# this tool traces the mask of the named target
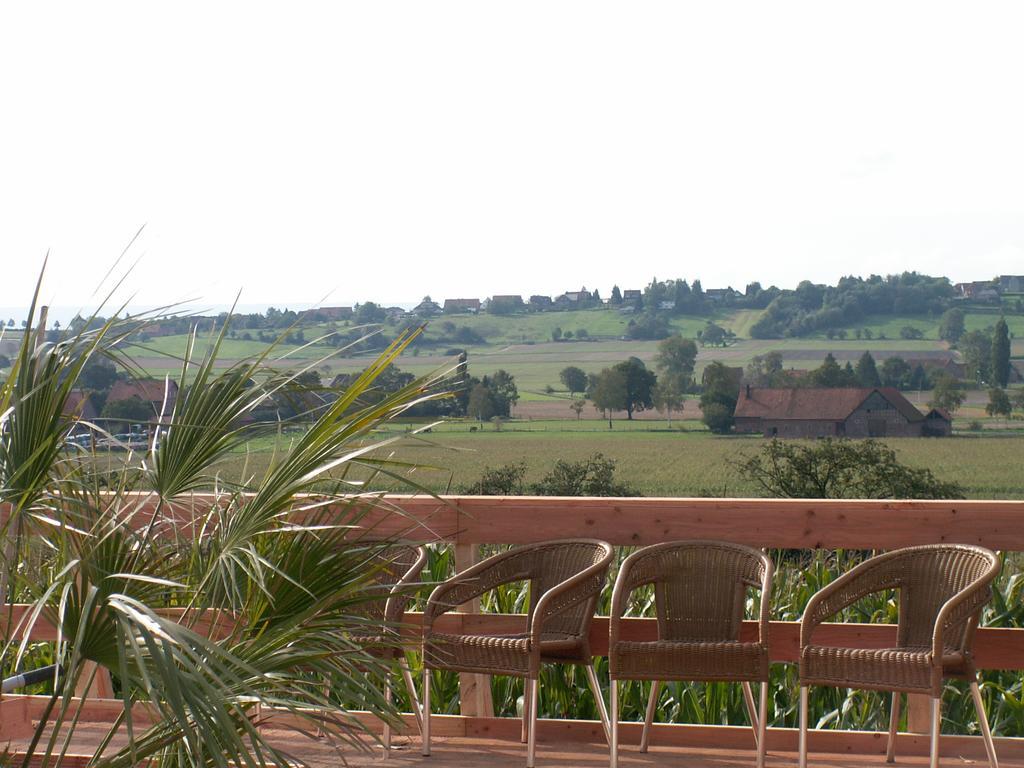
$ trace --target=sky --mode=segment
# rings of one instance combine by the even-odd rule
[[[90,307],[108,270],[113,281],[131,268],[118,294],[138,305],[194,300],[213,306],[233,301],[296,307],[372,300],[388,305],[460,297],[642,287],[654,277],[700,279],[706,287],[833,282],[842,275],[919,271],[964,280],[1024,272],[1024,46],[1020,45],[1024,8],[1020,3],[792,3],[416,2],[402,3],[5,3],[0,10],[0,307],[25,305],[46,253],[50,254],[43,301]]]

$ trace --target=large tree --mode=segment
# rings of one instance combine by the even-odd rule
[[[929,407],[942,408],[952,414],[963,404],[964,395],[953,378],[947,374],[941,374],[935,383],[931,399],[928,403]]]
[[[754,356],[747,365],[744,376],[747,381],[754,386],[763,387],[770,387],[780,385],[783,377],[783,357],[781,351],[771,351],[761,355]]]
[[[991,372],[993,381],[998,386],[1004,388],[1009,384],[1010,364],[1010,343],[1008,327],[1005,319],[1001,317],[995,327],[992,344],[992,353]]]
[[[704,372],[703,389],[700,400],[700,407],[703,414],[702,419],[711,431],[720,434],[730,432],[734,422],[734,415],[739,393],[739,381],[728,367],[717,361],[708,365]]]
[[[493,394],[489,388],[481,383],[477,383],[470,389],[468,402],[466,410],[468,416],[482,422],[490,420],[496,413],[496,408]]]
[[[965,332],[965,316],[963,310],[958,308],[951,308],[942,315],[938,331],[939,338],[954,344],[958,342]]]
[[[666,414],[668,426],[671,427],[672,411],[682,411],[684,407],[686,390],[690,380],[674,374],[666,373],[659,376],[653,395],[655,407]]]
[[[612,367],[623,375],[625,383],[625,400],[621,409],[627,411],[627,419],[632,419],[634,412],[642,411],[653,406],[653,391],[657,381],[657,377],[655,373],[647,369],[644,363],[639,358],[632,357]]]
[[[986,413],[990,416],[1001,416],[1008,419],[1012,411],[1012,404],[1010,398],[1005,389],[996,387],[989,390],[988,394],[989,398],[989,403],[985,406]]]
[[[814,386],[830,388],[856,386],[855,376],[841,367],[832,354],[828,352],[821,366],[811,372],[810,378]]]
[[[560,371],[560,379],[562,383],[572,395],[578,392],[584,392],[587,387],[587,373],[580,368],[575,366],[568,366]]]
[[[904,389],[908,387],[913,371],[910,365],[901,357],[897,356],[885,358],[882,364],[881,369],[881,381],[884,386]]]
[[[881,380],[876,365],[875,361],[869,351],[865,351],[859,359],[855,370],[855,374],[859,384],[864,387],[876,387],[881,386]]]
[[[661,376],[667,375],[674,376],[688,383],[693,374],[696,359],[698,352],[697,347],[693,340],[683,338],[679,333],[666,338],[659,342],[655,359],[656,368]]]
[[[588,393],[596,409],[605,412],[623,409],[626,398],[626,378],[622,372],[613,368],[606,368],[599,374],[593,377],[593,381],[588,384]]]
[[[958,347],[963,355],[968,374],[979,385],[990,380],[991,376],[992,352],[992,327],[987,329],[971,331],[964,334],[958,343]]]
[[[506,417],[512,416],[512,410],[520,398],[513,376],[503,369],[499,370],[489,376],[484,376],[482,382],[490,391],[494,399],[495,415]]]

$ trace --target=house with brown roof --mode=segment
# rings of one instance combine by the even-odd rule
[[[78,420],[94,420],[98,414],[88,395],[84,390],[74,389],[69,392],[63,407],[62,415]]]
[[[178,384],[172,379],[165,380],[147,379],[135,381],[119,381],[114,384],[107,398],[107,402],[112,402],[137,398],[147,403],[152,407],[154,419],[162,413],[166,416],[172,412],[178,392]]]
[[[320,307],[302,311],[299,315],[303,320],[318,321],[335,321],[351,319],[354,313],[352,306],[337,306],[335,307]]]
[[[916,437],[928,434],[950,434],[951,422],[946,414],[936,411],[923,414],[895,388],[756,388],[746,385],[740,391],[734,416],[736,432],[760,433],[767,437],[794,438],[838,437]],[[948,431],[939,423],[945,420],[949,425]]]

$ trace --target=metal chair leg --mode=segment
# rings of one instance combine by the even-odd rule
[[[759,700],[759,712],[757,729],[757,755],[756,768],[764,768],[765,764],[767,740],[766,739],[767,717],[768,693],[768,681],[762,681],[760,685]]]
[[[932,699],[931,729],[930,750],[930,768],[939,768],[939,746],[941,726],[941,699],[936,697]]]
[[[531,686],[529,724],[527,748],[527,768],[534,768],[535,764],[537,717],[539,690],[539,679],[531,681]]]
[[[808,718],[808,686],[801,686],[799,697],[799,749],[798,768],[807,768],[807,740]]]
[[[745,705],[751,725],[753,730],[756,748],[758,742],[758,718],[755,710],[754,699],[752,692],[750,683],[744,680],[741,684]]]
[[[399,658],[399,667],[409,696],[412,709],[416,722],[418,730],[422,737],[423,727],[421,705],[415,689],[414,682],[407,661],[403,653]]]
[[[971,682],[970,689],[971,694],[977,714],[988,757],[990,768],[998,768],[998,761],[989,725],[985,711],[978,684],[976,679]]]
[[[886,762],[891,763],[895,762],[896,740],[901,712],[901,693],[897,691],[892,693],[891,701],[890,720],[887,749]]]
[[[639,750],[642,754],[648,751],[650,732],[658,699],[660,692],[661,681],[652,681],[652,685],[649,696],[646,709],[644,725],[642,732]]]
[[[618,691],[618,681],[613,678],[610,681],[610,701],[609,706],[611,739],[610,740],[610,768],[618,768],[618,734],[619,714]]]
[[[382,740],[384,756],[385,760],[389,757],[391,749],[392,733],[392,727],[389,721],[384,720]],[[392,704],[392,683],[389,675],[385,683],[384,696],[386,705]]]
[[[422,735],[422,747],[421,752],[423,756],[430,756],[431,752],[430,733],[431,715],[430,711],[431,705],[431,693],[430,670],[424,665],[422,694],[423,698]]]
[[[521,739],[521,743],[527,743],[528,739],[531,695],[531,685],[532,681],[527,677],[524,681],[523,708],[522,716]]]
[[[598,710],[601,722],[606,738],[610,743],[610,735],[609,718],[602,691],[594,669],[593,664],[585,666],[588,682],[595,700]]]

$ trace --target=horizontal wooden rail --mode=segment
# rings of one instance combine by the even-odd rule
[[[1008,628],[980,628],[975,637],[975,661],[981,669],[1024,669],[1024,629]],[[843,647],[881,648],[894,646],[896,638],[896,625],[848,623],[824,623],[816,630],[815,639],[822,644]],[[491,634],[524,632],[526,627],[526,616],[522,614],[499,614],[450,612],[442,615],[435,622],[436,631],[448,633]],[[769,632],[769,648],[771,661],[779,663],[796,663],[799,655],[799,622],[771,621]],[[657,620],[646,618],[625,618],[622,623],[620,633],[623,640],[648,641],[657,639]],[[591,626],[590,642],[593,653],[599,656],[607,655],[609,630],[607,617],[596,617]],[[222,614],[211,618],[202,617],[195,622],[194,631],[225,637],[231,628]],[[412,611],[406,614],[406,624],[403,634],[410,647],[415,647],[419,640],[419,630],[422,614]],[[38,641],[55,641],[57,636],[55,629],[42,615],[30,632],[30,639]],[[741,639],[756,640],[757,622],[747,621],[742,627]],[[19,604],[11,607],[12,621],[16,626],[29,607]],[[174,618],[181,611],[169,610],[166,615]],[[5,628],[0,622],[0,633]]]
[[[421,542],[444,541],[462,544],[523,544],[574,536],[599,538],[616,545],[635,546],[681,539],[721,539],[763,548],[816,549],[889,549],[920,544],[951,542],[977,544],[1004,551],[1024,551],[1024,501],[956,500],[836,500],[693,498],[648,498],[425,496],[386,495],[353,497],[321,506],[314,498],[298,498],[291,519],[296,523],[324,513],[343,523],[359,512],[359,530],[373,538],[401,537]],[[205,508],[220,501],[212,495],[197,494],[164,509],[166,515],[184,525]],[[142,525],[157,503],[152,496],[139,496],[134,505],[125,504]],[[0,525],[9,512],[0,504]]]

